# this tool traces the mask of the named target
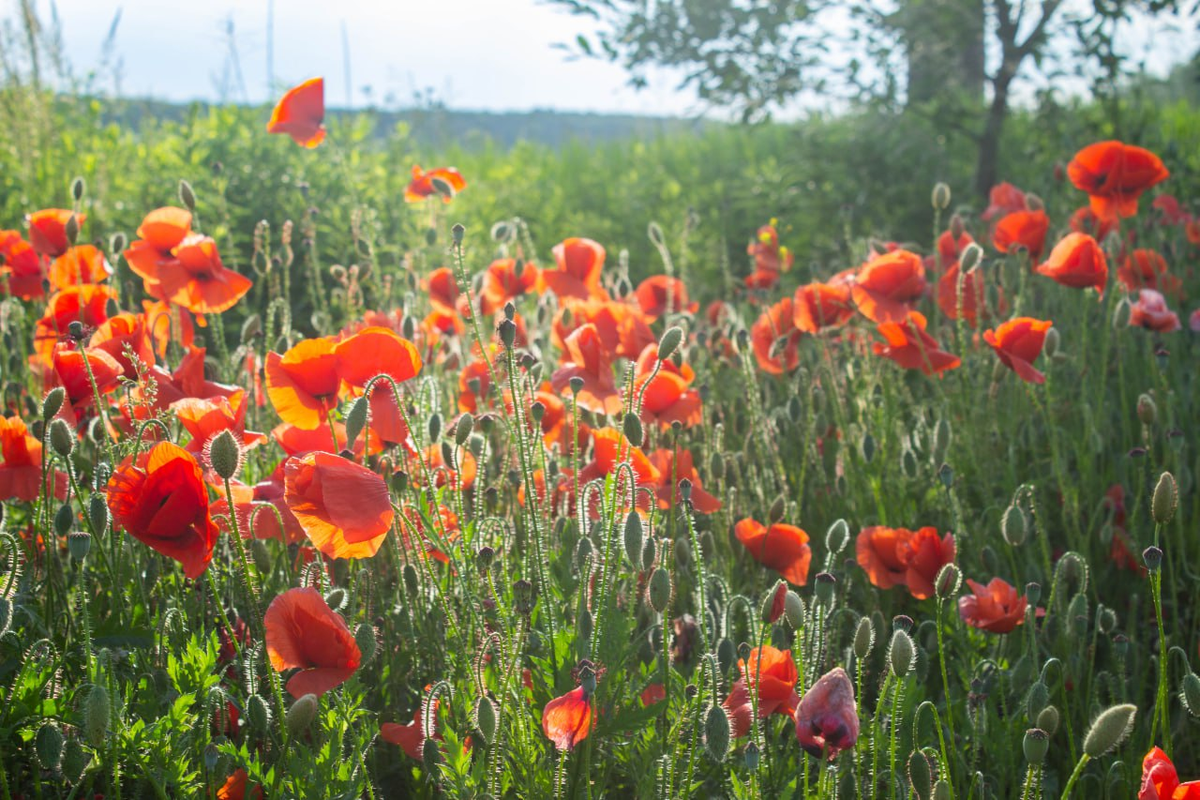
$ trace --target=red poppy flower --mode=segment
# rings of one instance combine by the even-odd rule
[[[543,269],[538,276],[538,292],[543,293],[548,289],[553,290],[561,303],[568,298],[610,300],[608,293],[601,287],[600,280],[607,252],[599,243],[587,238],[571,237],[556,245],[552,250],[556,264],[556,269]]]
[[[370,417],[369,434],[372,453],[379,451],[381,443],[390,446],[400,445],[410,454],[415,454],[417,450],[406,422],[400,412],[395,395],[390,385],[376,385],[369,398]],[[362,442],[361,437],[355,441],[354,451],[361,456]],[[344,425],[339,429],[343,432],[342,440],[344,448]]]
[[[996,576],[986,586],[969,579],[966,582],[973,594],[959,598],[959,610],[961,618],[968,624],[982,630],[997,633],[1008,633],[1019,625],[1023,624],[1028,603],[1024,595],[1019,595],[1016,589]]]
[[[695,314],[699,307],[698,303],[689,301],[686,287],[682,280],[662,274],[649,277],[640,283],[636,290],[635,297],[640,308],[652,321],[667,313],[684,313]]]
[[[23,299],[36,299],[44,296],[43,277],[38,255],[29,243],[25,241],[17,231],[9,230],[0,230],[0,296],[7,294]]]
[[[109,300],[116,301],[116,291],[107,286],[97,285],[81,285],[60,291],[51,296],[44,314],[35,325],[34,338],[34,351],[38,360],[47,367],[52,366],[54,349],[60,337],[66,334],[72,322],[79,321],[86,330],[97,327],[107,320]]]
[[[989,195],[989,205],[981,215],[981,219],[986,221],[994,218],[1025,209],[1026,205],[1025,193],[1010,183],[1003,182],[991,188]]]
[[[307,542],[304,530],[286,503],[281,464],[269,479],[250,486],[235,482],[231,483],[233,505],[238,517],[239,529],[243,538],[266,539],[277,539],[288,545]],[[212,504],[212,513],[225,533],[233,533],[225,516],[229,514],[229,500],[222,496]],[[271,509],[264,506],[273,506],[279,513],[279,518]],[[281,529],[280,518],[283,524]]]
[[[491,390],[491,372],[487,361],[481,360],[476,360],[469,363],[459,372],[458,385],[459,390],[458,407],[460,412],[469,412],[474,414],[479,412],[481,401],[490,408]]]
[[[252,281],[244,275],[224,267],[212,237],[189,233],[172,252],[175,258],[158,263],[156,292],[151,293],[197,314],[221,313],[235,305],[252,287]]]
[[[925,291],[926,283],[923,262],[919,256],[906,250],[897,249],[875,257],[859,268],[851,288],[851,295],[859,311],[869,319],[878,323],[903,321],[907,315],[910,305],[918,300]]]
[[[1168,266],[1163,256],[1154,250],[1138,248],[1126,256],[1117,271],[1117,278],[1130,293],[1142,289],[1154,289],[1166,295],[1171,295],[1178,299],[1182,283],[1180,278],[1168,272]]]
[[[436,193],[441,195],[444,203],[449,203],[457,193],[463,190],[467,184],[462,175],[454,168],[436,168],[427,172],[423,171],[419,165],[413,165],[412,170],[412,179],[405,192],[405,202],[419,202]]]
[[[281,419],[303,429],[312,429],[323,425],[328,411],[336,407],[340,385],[339,360],[334,342],[327,338],[303,339],[282,355],[272,352],[268,353],[265,366],[265,373],[268,397]]]
[[[1076,288],[1096,287],[1102,298],[1107,284],[1108,272],[1107,261],[1102,249],[1095,239],[1083,233],[1074,232],[1064,237],[1053,249],[1046,261],[1037,267],[1037,272],[1048,277],[1065,286]]]
[[[103,350],[110,355],[121,365],[124,377],[133,380],[137,379],[138,373],[131,359],[126,353],[127,347],[146,369],[154,365],[155,359],[143,316],[129,313],[121,313],[108,319],[99,326],[89,341],[89,348]]]
[[[246,800],[248,783],[248,774],[245,769],[240,767],[230,775],[222,786],[217,791],[217,800]],[[262,786],[255,785],[250,791],[250,797],[256,800],[262,800],[263,796]]]
[[[423,364],[416,346],[390,329],[382,327],[368,327],[338,343],[334,348],[337,375],[348,384],[362,389],[376,375],[388,375],[398,384],[415,377],[421,371]],[[392,392],[390,385],[377,385],[376,391]]]
[[[793,298],[793,319],[795,327],[802,332],[812,334],[842,326],[853,316],[854,310],[851,304],[851,292],[849,282],[833,282],[827,283],[813,282],[797,289]]]
[[[102,396],[115,388],[123,372],[120,363],[106,352],[100,349],[80,348],[70,342],[62,342],[54,348],[53,365],[58,384],[65,389],[70,405],[78,407],[86,407],[94,401],[92,382],[94,378],[97,392]]]
[[[1090,206],[1082,206],[1073,213],[1069,221],[1069,229],[1074,232],[1085,233],[1092,236],[1098,241],[1104,241],[1113,232],[1119,229],[1119,218],[1105,219],[1098,218]]]
[[[139,238],[131,243],[124,255],[133,272],[143,279],[147,294],[163,299],[164,293],[160,283],[159,271],[165,265],[175,261],[174,251],[191,233],[192,214],[185,209],[174,207],[162,207],[147,213],[137,231]]]
[[[577,376],[583,380],[583,386],[575,396],[579,407],[604,415],[615,415],[621,412],[622,402],[613,378],[610,357],[602,345],[595,325],[587,323],[570,334],[564,343],[567,363],[555,370],[551,378],[551,383],[555,391],[561,394],[568,389],[571,379]]]
[[[169,344],[173,339],[185,352],[194,346],[195,324],[192,314],[186,310],[162,301],[142,300],[144,323],[153,342],[155,352],[162,358],[166,358]]]
[[[1031,365],[1042,351],[1045,338],[1053,322],[1019,316],[1000,325],[998,329],[985,331],[983,337],[985,342],[993,348],[1002,362],[1016,373],[1022,380],[1038,384],[1044,383],[1045,376]]]
[[[264,442],[267,438],[264,434],[245,430],[246,400],[244,391],[239,389],[228,397],[204,398],[184,398],[171,404],[170,408],[174,411],[182,426],[192,438],[185,448],[195,455],[199,455],[213,438],[222,432],[229,431],[241,448],[248,449]]]
[[[1200,800],[1200,780],[1181,783],[1174,764],[1164,751],[1155,745],[1146,755],[1143,760],[1141,787],[1136,800]]]
[[[209,500],[200,466],[192,454],[169,442],[161,442],[139,456],[135,463],[130,455],[113,472],[107,487],[108,504],[115,521],[132,536],[153,549],[180,563],[187,577],[195,579],[206,571],[220,530],[210,516]]]
[[[961,293],[959,286],[960,264],[956,261],[951,263],[938,282],[937,301],[940,309],[949,319],[957,320],[961,315],[972,328],[976,327],[979,314],[986,311],[986,301],[982,271],[976,266],[962,276]]]
[[[3,458],[0,468],[0,500],[15,500],[30,503],[39,497],[43,478],[42,463],[42,442],[30,434],[21,418],[0,416],[0,454]],[[64,471],[55,470],[48,489],[60,500],[66,499],[67,477]]]
[[[794,255],[785,247],[780,247],[778,234],[773,220],[772,223],[759,228],[755,238],[747,247],[747,253],[754,258],[754,271],[743,280],[750,290],[769,290],[777,283],[780,273],[789,270],[794,262]]]
[[[292,588],[277,596],[271,603],[264,616],[266,650],[272,666],[278,672],[294,668],[301,670],[288,679],[286,687],[291,696],[298,698],[310,693],[319,696],[347,681],[361,664],[361,651],[342,617],[331,609],[318,591],[312,587]]]
[[[1040,259],[1049,227],[1049,219],[1044,210],[1029,211],[1013,212],[1000,220],[993,231],[993,245],[1002,253],[1014,252],[1014,248],[1021,247],[1030,253],[1031,260],[1035,263]]]
[[[1073,185],[1089,194],[1091,206],[1097,217],[1104,219],[1134,216],[1137,212],[1137,202],[1142,192],[1166,179],[1170,174],[1159,158],[1149,150],[1115,141],[1105,141],[1090,145],[1079,151],[1068,165],[1068,175]]]
[[[859,725],[853,685],[845,671],[840,667],[836,667],[824,675],[807,691],[795,710],[796,735],[800,745],[805,751],[817,758],[825,757],[831,760],[841,751],[852,748],[856,744],[859,733]]]
[[[505,304],[535,289],[538,282],[539,270],[536,265],[529,261],[519,262],[513,257],[494,260],[484,272],[479,297],[481,315],[492,315],[503,309]],[[518,272],[518,262],[521,268]]]
[[[306,81],[288,90],[278,102],[267,125],[267,133],[286,133],[298,144],[307,148],[315,148],[324,140],[326,132],[323,122],[325,112],[323,78],[317,77]]]
[[[552,448],[557,446],[563,455],[569,455],[576,447],[585,446],[590,439],[590,428],[582,422],[576,423],[562,399],[554,393],[552,385],[546,382],[536,391],[533,400],[541,403],[544,409],[540,425],[546,448]],[[577,424],[578,430],[574,431]]]
[[[89,243],[69,248],[66,252],[54,259],[49,268],[48,276],[52,289],[57,290],[77,285],[102,283],[113,275],[113,269],[99,249]]]
[[[908,319],[901,323],[889,322],[878,325],[877,330],[886,339],[886,343],[873,343],[873,350],[876,354],[894,361],[905,369],[918,369],[928,375],[959,367],[962,361],[956,356],[940,350],[940,346],[935,339],[926,332],[926,318],[921,314],[914,311],[909,313]]]
[[[304,455],[290,458],[285,467],[286,502],[315,546],[332,558],[360,558],[373,556],[391,527],[394,515],[386,483],[378,474],[341,456],[316,451]]]
[[[682,498],[678,483],[686,479],[692,483],[690,499],[695,510],[704,514],[710,514],[720,509],[722,504],[717,498],[704,491],[690,451],[686,449],[673,450],[667,449],[658,449],[649,454],[648,459],[662,477],[656,488],[659,509],[667,510],[681,503]]]
[[[956,550],[953,534],[948,533],[941,537],[934,527],[922,527],[897,545],[897,555],[905,566],[905,582],[912,596],[920,601],[935,596],[935,581],[941,568],[955,560]]]
[[[460,448],[454,456],[457,461],[457,470],[444,460],[441,446],[431,445],[424,450],[426,463],[433,476],[434,485],[439,488],[448,485],[455,490],[467,490],[474,484],[478,469],[476,459],[470,451]],[[416,484],[422,484],[423,472],[418,468],[413,471]]]
[[[689,387],[694,377],[694,371],[686,363],[679,367],[669,360],[660,361],[657,357],[657,345],[648,345],[636,361],[634,376],[634,395],[641,398],[641,419],[648,423],[657,423],[664,427],[674,422],[678,422],[685,427],[696,425],[702,420],[702,407],[699,392]],[[656,364],[659,369],[655,375]]]
[[[1200,246],[1200,219],[1195,219],[1186,223],[1184,227],[1186,239],[1193,245]]]
[[[737,538],[756,561],[775,571],[786,580],[795,585],[805,585],[812,555],[808,535],[803,529],[789,524],[774,523],[769,528],[751,518],[744,518],[735,525],[735,534]]]
[[[940,235],[936,244],[941,265],[943,270],[949,265],[958,261],[968,245],[974,243],[973,237],[964,231],[956,238],[951,230],[947,230]],[[931,265],[931,259],[926,258],[925,264],[928,269]]]
[[[393,723],[382,723],[379,736],[385,741],[400,746],[404,753],[410,757],[419,761],[423,760],[423,749],[426,736],[423,723],[423,706],[419,703],[413,714],[413,721],[405,725]],[[440,699],[435,699],[433,708],[434,716],[434,730],[432,734],[433,738],[440,739],[440,735],[436,733],[438,708],[440,704]],[[426,686],[426,692],[431,687]]]
[[[451,543],[455,542],[462,536],[457,515],[445,505],[438,505],[436,522],[434,519],[430,505],[426,503],[424,510],[412,505],[404,505],[400,529],[405,549],[411,545],[410,530],[421,543],[427,555],[440,563],[449,564],[450,557],[437,548],[426,529],[425,521],[430,520],[434,533]]]
[[[589,735],[594,725],[593,714],[590,702],[590,698],[581,686],[548,702],[543,710],[542,723],[544,733],[559,751],[570,751]]]
[[[1129,323],[1131,327],[1142,327],[1159,332],[1171,332],[1180,330],[1181,324],[1177,314],[1169,310],[1164,297],[1160,292],[1150,289],[1143,289],[1138,292],[1138,300],[1132,307]]]
[[[75,216],[78,225],[81,229],[86,220],[86,214],[75,214],[72,210],[50,208],[37,211],[28,215],[27,220],[29,227],[29,242],[37,253],[53,259],[62,255],[70,246],[66,232],[66,227],[71,217]]]
[[[785,297],[764,311],[751,327],[750,335],[752,350],[759,366],[764,372],[777,375],[793,370],[799,365],[799,342],[804,334],[795,327],[793,301],[791,297]]]
[[[1161,213],[1161,221],[1162,225],[1174,226],[1183,225],[1195,218],[1184,210],[1178,199],[1172,194],[1161,194],[1152,201],[1152,207]]]
[[[644,708],[648,707],[656,704],[666,699],[666,693],[663,684],[659,683],[653,683],[649,685],[640,693],[639,698]]]
[[[627,461],[631,464],[637,485],[653,485],[660,481],[662,476],[659,471],[640,448],[632,445],[622,432],[610,427],[592,430],[593,460],[580,473],[580,482],[585,483],[595,478],[612,474],[620,463]]]
[[[758,717],[764,719],[774,713],[792,715],[800,699],[794,689],[799,675],[790,650],[780,650],[768,644],[761,648],[753,648],[745,660],[739,659],[738,666],[743,686],[756,685],[758,693]],[[747,693],[747,705],[750,698]]]

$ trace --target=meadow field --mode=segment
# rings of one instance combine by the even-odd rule
[[[113,123],[103,98],[0,87],[0,501],[0,798],[380,798],[403,797],[1200,798],[1200,504],[1196,491],[1200,413],[1200,114],[1190,102],[1131,97],[1022,110],[1009,121],[999,184],[986,199],[970,194],[970,144],[918,117],[882,110],[593,145],[428,146],[403,128],[377,138],[370,113],[325,119],[312,81],[267,108],[193,107],[182,122]]]

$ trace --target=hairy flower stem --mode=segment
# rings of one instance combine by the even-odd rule
[[[1090,760],[1090,756],[1086,753],[1082,753],[1071,775],[1061,796],[1061,800],[1070,800],[1071,796],[1071,791],[1081,775],[1085,767]]]
[[[1154,732],[1161,724],[1162,738],[1165,752],[1170,756],[1172,752],[1170,725],[1170,714],[1167,683],[1168,660],[1167,655],[1167,641],[1163,620],[1161,592],[1162,588],[1162,572],[1157,570],[1150,574],[1151,590],[1159,639],[1158,678],[1156,700],[1150,738],[1155,739]]]
[[[255,570],[250,560],[242,538],[237,512],[233,500],[231,481],[229,477],[225,477],[224,482],[226,497],[228,501],[233,539],[240,563],[248,607],[253,615],[254,626],[266,625],[259,608],[257,578]]]
[[[937,604],[936,626],[939,663],[947,717],[947,725],[949,729],[951,744],[955,744],[956,740],[953,721],[953,711],[950,696],[944,642],[942,619],[945,602],[939,597]],[[946,775],[947,782],[953,787],[951,777]],[[944,741],[942,747],[944,758],[946,754]],[[938,725],[939,739],[941,736],[941,724]]]

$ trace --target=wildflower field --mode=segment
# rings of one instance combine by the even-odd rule
[[[178,126],[133,133],[22,113],[31,136],[5,143],[0,198],[0,501],[0,798],[785,797],[810,798],[1200,798],[1200,594],[1197,477],[1200,256],[1196,152],[1080,131],[979,203],[955,196],[955,176],[890,188],[902,202],[883,235],[848,212],[798,219],[827,184],[793,185],[771,159],[743,167],[794,219],[761,200],[743,228],[745,203],[690,205],[669,156],[625,185],[590,172],[580,150],[559,156],[561,183],[522,178],[530,153],[491,153],[487,175],[367,147],[353,119],[326,126],[322,80],[314,78],[283,95],[272,113],[218,108]],[[595,189],[626,213],[591,218],[572,200]],[[764,151],[716,132],[729,163]],[[639,169],[648,145],[627,145]]]

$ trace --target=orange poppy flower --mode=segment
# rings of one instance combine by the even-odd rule
[[[223,384],[207,380],[205,376],[205,362],[206,350],[202,348],[192,348],[183,357],[174,371],[169,373],[157,365],[150,370],[150,376],[156,380],[158,390],[154,408],[165,409],[173,402],[188,397],[204,398],[227,397],[242,389],[237,386]]]
[[[222,786],[217,791],[217,800],[246,800],[248,781],[248,774],[244,768],[238,768],[230,775]],[[261,800],[264,796],[262,787],[256,784],[250,791],[250,797],[254,800]]]
[[[272,666],[278,672],[295,668],[300,670],[287,681],[286,688],[291,695],[298,698],[310,693],[319,696],[347,681],[361,664],[361,653],[353,635],[342,617],[331,609],[319,592],[312,587],[292,588],[277,596],[271,603],[264,616],[266,650]]]
[[[385,741],[400,746],[404,753],[415,760],[422,761],[424,742],[427,737],[423,725],[423,707],[419,703],[413,714],[413,720],[409,724],[383,723],[380,730],[380,737]],[[440,699],[434,698],[434,729],[432,737],[440,740],[441,736],[436,731],[437,716]],[[426,686],[426,692],[431,687]]]
[[[1052,326],[1052,322],[1019,316],[1000,325],[998,329],[985,331],[983,337],[985,342],[993,348],[1002,362],[1016,373],[1022,380],[1038,384],[1044,383],[1045,376],[1031,365],[1041,352],[1047,332]]]
[[[1131,327],[1142,327],[1159,332],[1171,332],[1180,330],[1181,324],[1177,314],[1169,310],[1164,297],[1160,292],[1150,289],[1143,289],[1138,292],[1138,299],[1132,306],[1129,323]]]
[[[480,401],[490,408],[491,390],[491,372],[487,362],[483,360],[476,360],[471,362],[459,372],[458,385],[459,390],[458,405],[460,412],[478,413]]]
[[[1010,183],[1003,182],[991,188],[989,195],[989,205],[981,215],[981,219],[986,221],[997,217],[1026,209],[1026,202],[1025,193]]]
[[[794,255],[785,247],[780,247],[778,233],[773,223],[759,227],[754,240],[747,246],[747,254],[754,258],[754,271],[744,279],[745,285],[752,290],[769,290],[777,283],[780,273],[789,270],[794,262]]]
[[[544,733],[559,751],[570,751],[587,737],[594,726],[593,714],[589,697],[581,686],[548,702],[544,708],[542,721]]]
[[[322,425],[330,410],[336,407],[340,385],[339,360],[334,342],[327,338],[303,339],[282,355],[272,352],[267,354],[265,372],[268,397],[281,419],[304,429],[313,429]]]
[[[993,232],[993,244],[1000,253],[1014,252],[1014,248],[1020,247],[1029,252],[1032,262],[1036,263],[1041,257],[1050,223],[1048,216],[1043,210],[1030,211],[1024,210],[1006,215],[997,223]]]
[[[802,586],[806,584],[812,556],[808,535],[803,529],[789,524],[775,523],[768,527],[751,518],[745,518],[735,524],[734,534],[751,556],[761,564],[775,571],[786,580],[795,585]]]
[[[914,253],[900,248],[877,256],[860,267],[851,286],[851,295],[860,313],[876,323],[901,322],[906,318],[910,305],[918,300],[926,289],[925,271],[921,258]]]
[[[332,558],[360,558],[373,556],[390,529],[394,516],[387,485],[378,474],[348,459],[329,453],[315,451],[302,456],[290,457],[285,466],[285,501],[314,545]]]
[[[873,343],[873,350],[876,354],[892,360],[906,369],[918,369],[928,375],[959,367],[962,361],[956,356],[940,350],[940,346],[935,339],[926,332],[926,318],[921,314],[914,311],[909,313],[908,319],[901,323],[889,322],[878,325],[877,330],[886,339],[886,343]]]
[[[57,381],[66,391],[70,405],[77,407],[87,407],[94,399],[91,378],[95,379],[96,389],[101,396],[116,388],[123,371],[119,362],[105,351],[91,348],[80,348],[70,342],[62,342],[55,347],[53,354],[53,365]],[[89,379],[89,366],[92,375]]]
[[[793,299],[793,319],[795,327],[802,332],[812,334],[841,327],[853,316],[854,310],[851,304],[851,292],[849,282],[832,282],[828,283],[814,282],[796,289]]]
[[[555,370],[551,377],[551,384],[556,392],[562,393],[568,389],[571,379],[577,376],[583,380],[583,386],[575,396],[579,407],[604,415],[618,415],[622,408],[621,398],[614,381],[609,355],[602,345],[595,325],[588,322],[569,335],[564,343],[567,363]]]
[[[116,301],[116,292],[111,287],[100,285],[82,285],[68,288],[51,295],[45,312],[35,325],[34,338],[34,350],[37,360],[46,366],[52,366],[53,353],[59,338],[66,334],[71,323],[78,320],[86,330],[97,327],[107,320],[109,300]]]
[[[973,237],[964,231],[955,239],[953,232],[948,229],[940,235],[937,241],[937,248],[943,270],[949,265],[958,261],[968,245],[974,243]],[[925,264],[928,269],[932,265],[931,259],[926,259]]]
[[[306,81],[288,90],[274,108],[266,129],[269,134],[286,133],[298,144],[306,148],[315,148],[325,139],[326,131],[323,122],[325,112],[323,78],[317,77]]]
[[[541,403],[544,409],[540,425],[546,448],[558,447],[562,455],[569,455],[577,447],[585,446],[590,439],[590,428],[582,422],[578,422],[578,429],[572,437],[572,432],[576,424],[566,405],[560,397],[554,393],[552,385],[546,381],[535,393],[533,400]]]
[[[636,289],[635,296],[638,304],[644,314],[653,321],[668,312],[675,313],[687,312],[694,315],[699,307],[698,303],[689,301],[685,284],[677,278],[665,275],[654,275],[641,282]]]
[[[882,526],[870,526],[862,530],[856,539],[856,560],[866,573],[871,584],[881,589],[887,589],[907,583],[907,565],[904,558],[905,548],[913,532],[904,528],[893,528]]]
[[[281,463],[280,468],[275,471],[269,479],[250,486],[235,482],[231,483],[234,510],[237,514],[240,532],[244,538],[281,540],[286,545],[303,543],[307,541],[304,530],[286,503]],[[223,532],[232,533],[226,516],[229,512],[229,498],[221,497],[212,504],[212,512]],[[260,508],[264,503],[273,506],[279,513],[278,519],[273,511],[267,508]],[[284,524],[280,528],[280,518]],[[222,485],[217,492],[224,490]]]
[[[388,385],[377,384],[369,397],[370,419],[369,429],[371,452],[379,452],[381,443],[390,446],[400,445],[410,454],[416,454],[416,446],[409,429],[401,414],[392,388]],[[355,451],[361,453],[362,441],[360,437],[355,444]]]
[[[1184,229],[1187,240],[1193,245],[1200,246],[1200,218],[1185,222]]]
[[[0,296],[7,294],[23,299],[36,299],[44,296],[43,276],[38,256],[30,244],[23,239],[17,230],[0,230]]]
[[[112,276],[113,269],[99,249],[89,243],[69,248],[66,252],[54,259],[49,268],[48,277],[52,288],[57,290],[76,285],[101,283]]]
[[[161,291],[161,298],[197,314],[221,313],[235,305],[252,287],[252,281],[244,275],[224,267],[212,237],[189,233],[173,250],[174,259],[158,263],[157,286]]]
[[[795,690],[798,673],[790,650],[779,650],[769,644],[761,648],[753,648],[745,660],[739,659],[738,666],[744,687],[755,683],[758,693],[758,717],[764,719],[774,713],[793,715],[800,699]]]
[[[288,423],[282,423],[271,430],[271,435],[287,456],[297,456],[306,455],[311,452],[320,452],[339,454],[349,449],[345,426],[342,422],[332,422],[333,433],[328,424],[310,430],[302,429]],[[369,428],[371,436],[371,454],[380,453],[383,448],[381,439],[376,430],[376,420],[372,419]],[[354,443],[353,453],[356,458],[363,456],[363,440],[361,436]]]
[[[447,313],[456,313],[460,291],[453,273],[449,267],[441,267],[431,272],[427,278],[422,281],[422,286],[434,307]]]
[[[677,450],[659,449],[649,454],[649,461],[662,477],[655,490],[658,501],[658,507],[663,510],[668,510],[674,505],[679,505],[683,500],[678,484],[687,478],[692,484],[690,499],[694,508],[701,513],[710,514],[720,509],[722,504],[717,498],[704,491],[690,451],[686,449]]]
[[[142,300],[143,318],[148,334],[152,338],[155,352],[162,358],[166,358],[169,344],[173,339],[185,351],[193,347],[196,324],[191,313],[186,310],[162,301]]]
[[[29,243],[38,254],[54,259],[65,253],[70,246],[66,232],[66,227],[71,217],[75,216],[80,229],[86,221],[86,214],[76,214],[71,210],[50,208],[37,211],[26,216],[29,227]]]
[[[450,465],[445,462],[442,455],[442,448],[438,445],[431,445],[424,450],[425,459],[430,470],[433,474],[434,485],[439,488],[447,485],[456,490],[465,490],[473,486],[477,475],[477,463],[473,454],[465,448],[460,448],[455,456],[458,462],[458,470],[452,469]],[[421,472],[418,468],[414,473],[418,483],[422,478]]]
[[[831,760],[841,751],[852,748],[856,744],[860,727],[852,682],[842,667],[836,667],[824,675],[808,690],[800,701],[795,712],[796,735],[800,745],[807,753],[818,758],[825,757]]]
[[[1133,292],[1142,289],[1154,289],[1166,295],[1172,295],[1178,300],[1182,282],[1179,277],[1169,274],[1165,258],[1155,250],[1139,248],[1125,257],[1117,272],[1117,278],[1123,284],[1127,291]]]
[[[170,442],[161,442],[139,456],[136,462],[129,456],[113,472],[107,487],[108,504],[115,521],[132,536],[158,552],[179,562],[188,578],[195,579],[204,573],[211,560],[220,529],[210,517],[209,501],[200,466],[192,454]]]
[[[799,342],[803,334],[795,327],[793,301],[791,297],[785,297],[765,310],[751,327],[750,335],[752,350],[759,366],[764,372],[777,375],[792,371],[799,365]]]
[[[494,260],[484,272],[479,300],[481,313],[485,315],[494,314],[503,309],[506,303],[534,290],[538,284],[539,270],[536,265],[529,261],[520,262],[520,268],[518,272],[518,260],[513,257]]]
[[[976,325],[981,312],[986,311],[986,302],[982,271],[976,266],[962,276],[961,298],[958,285],[961,268],[959,263],[954,261],[939,280],[937,299],[939,307],[949,319],[956,320],[961,316],[973,329]]]
[[[1095,239],[1086,234],[1074,232],[1064,237],[1053,249],[1046,261],[1037,267],[1037,272],[1054,280],[1062,285],[1074,288],[1095,287],[1102,298],[1107,284],[1108,272],[1107,261],[1103,251]]]
[[[1073,213],[1069,221],[1070,231],[1089,234],[1102,243],[1111,233],[1119,229],[1119,218],[1105,219],[1098,218],[1090,206],[1082,206]]]
[[[637,485],[653,485],[660,481],[662,476],[640,448],[632,445],[622,432],[610,427],[592,430],[593,460],[579,472],[581,484],[613,473],[621,461],[627,461],[631,464]]]
[[[665,687],[660,683],[652,683],[645,688],[639,695],[639,700],[645,708],[656,704],[666,699]]]
[[[138,238],[123,253],[133,272],[143,279],[146,293],[161,299],[164,295],[159,276],[160,268],[176,259],[172,252],[191,234],[192,214],[185,209],[174,207],[161,207],[150,212],[146,215],[137,231]]]
[[[108,353],[121,365],[124,377],[133,380],[137,380],[137,370],[126,351],[128,347],[146,369],[155,363],[154,355],[143,316],[129,313],[121,313],[108,319],[99,326],[89,341],[89,348],[102,350]]]
[[[239,389],[228,397],[204,398],[184,398],[171,404],[170,408],[174,411],[182,426],[192,438],[185,448],[193,454],[200,454],[214,437],[224,431],[230,431],[242,449],[251,448],[267,440],[264,434],[245,430],[246,400],[244,391]]]
[[[409,529],[413,532],[420,541],[427,555],[440,563],[448,564],[451,558],[437,548],[427,534],[421,510],[414,505],[405,505],[401,519],[402,523],[400,528],[403,541],[406,548],[410,545]],[[451,543],[457,541],[461,534],[457,515],[444,505],[439,505],[437,510],[438,521],[433,523],[435,532],[443,536]],[[426,503],[426,514],[432,519],[432,512]]]
[[[657,357],[657,345],[651,344],[644,349],[635,364],[634,383],[635,397],[641,397],[641,420],[650,423],[656,422],[663,428],[676,421],[687,428],[702,422],[702,407],[699,392],[689,387],[694,377],[694,370],[685,363],[678,367],[670,360],[660,361]],[[654,374],[656,364],[659,370]]]
[[[362,389],[376,375],[388,375],[398,384],[415,377],[422,370],[423,362],[415,345],[386,327],[368,327],[338,343],[334,348],[337,375],[348,384]],[[377,385],[376,391],[385,390],[390,393],[392,388],[387,385],[381,386]]]
[[[637,306],[603,299],[587,300],[568,298],[560,303],[560,309],[554,320],[551,333],[552,342],[562,350],[566,350],[565,340],[572,333],[584,325],[591,324],[595,326],[603,347],[610,356],[635,359],[647,345],[654,344],[658,341],[649,327],[648,319]],[[564,353],[559,359],[563,362],[569,361],[569,357]]]
[[[538,276],[538,291],[543,294],[548,288],[556,293],[561,305],[566,298],[608,300],[609,296],[600,283],[606,252],[602,245],[588,238],[571,237],[556,245],[552,250],[556,264],[556,269],[543,269]]]
[[[3,458],[0,468],[0,500],[16,500],[22,502],[32,502],[39,497],[43,479],[42,460],[42,441],[29,434],[24,422],[18,417],[0,417],[0,454]],[[55,470],[48,489],[60,500],[66,498],[67,478],[65,471]]]
[[[412,170],[412,179],[406,189],[405,196],[405,202],[419,202],[435,194],[441,194],[444,203],[448,203],[461,191],[467,186],[466,182],[462,175],[453,167],[445,168],[436,168],[427,172],[418,165],[413,165]]]
[[[997,633],[1008,633],[1024,622],[1028,602],[1015,588],[998,577],[991,580],[986,586],[969,579],[966,582],[973,594],[959,598],[959,610],[961,618],[969,625],[982,630]]]
[[[948,533],[941,537],[934,527],[924,527],[914,532],[898,546],[897,553],[905,566],[905,582],[912,596],[920,601],[935,596],[935,580],[942,567],[954,561],[956,554],[956,549],[953,535]]]
[[[1068,175],[1073,185],[1089,194],[1091,208],[1098,218],[1105,219],[1134,216],[1137,212],[1137,202],[1142,192],[1166,179],[1170,174],[1159,158],[1149,150],[1115,141],[1105,141],[1092,144],[1079,151],[1068,165]]]
[[[1137,800],[1200,800],[1200,779],[1181,784],[1175,765],[1163,750],[1155,746],[1144,756],[1140,791],[1137,796]]]

